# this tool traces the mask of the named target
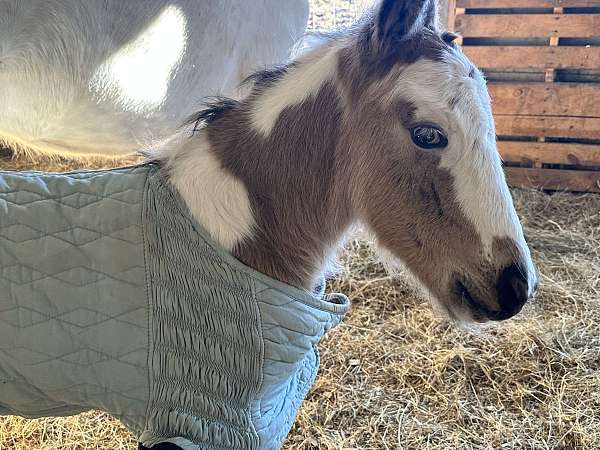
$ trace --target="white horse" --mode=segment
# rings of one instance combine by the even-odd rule
[[[196,109],[201,97],[219,94],[240,97],[238,87],[242,79],[254,70],[286,61],[291,47],[305,31],[309,11],[308,0],[236,0],[220,1],[198,0],[26,0],[1,0],[0,5],[0,145],[26,152],[42,154],[128,154],[170,134]]]

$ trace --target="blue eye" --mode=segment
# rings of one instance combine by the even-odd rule
[[[445,148],[448,144],[448,140],[444,133],[439,128],[427,125],[419,125],[410,130],[412,140],[414,144],[424,149],[434,149]]]

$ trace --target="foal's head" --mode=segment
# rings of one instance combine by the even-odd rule
[[[435,21],[435,0],[385,0],[372,17],[339,52],[338,81],[344,104],[344,142],[338,147],[348,152],[352,204],[361,220],[371,229],[380,244],[410,269],[449,315],[460,320],[503,320],[516,314],[536,289],[537,281],[535,270],[506,183],[497,149],[494,125],[486,84],[481,72],[474,67],[453,42],[455,35],[437,32]]]
[[[188,141],[169,156],[172,178],[192,210],[210,233],[237,257],[256,269],[290,284],[309,288],[321,273],[332,250],[352,223],[359,221],[370,229],[382,247],[409,268],[449,315],[459,320],[502,320],[517,313],[536,288],[536,273],[508,190],[497,151],[490,102],[483,77],[453,43],[454,35],[437,31],[435,24],[435,0],[386,0],[351,33],[334,37],[285,68],[256,74],[252,95],[240,102],[227,100],[197,114],[193,121],[207,124],[200,137]]]

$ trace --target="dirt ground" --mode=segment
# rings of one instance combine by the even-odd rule
[[[388,276],[366,242],[352,242],[345,253],[343,270],[328,288],[333,291],[345,292],[354,304],[346,320],[328,335],[320,347],[322,360],[320,374],[300,412],[285,447],[290,450],[329,449],[437,449],[534,449],[589,450],[600,449],[600,195],[546,194],[532,190],[514,190],[513,195],[541,276],[541,288],[538,297],[518,318],[485,330],[461,331],[433,314],[428,304],[413,293],[404,279]],[[28,420],[12,417],[0,418],[0,449],[135,449],[133,437],[115,420],[96,411],[71,418]],[[355,13],[359,3],[330,0],[315,3],[314,27],[336,26]],[[35,164],[0,157],[0,169],[27,169],[68,170],[77,165],[69,161]],[[330,17],[336,7],[344,16]]]

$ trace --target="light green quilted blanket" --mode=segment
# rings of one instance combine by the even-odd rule
[[[212,241],[194,219],[158,167],[147,165],[112,170],[61,174],[0,171],[0,414],[16,414],[28,417],[75,414],[88,409],[101,409],[120,418],[148,448],[159,442],[174,441],[188,449],[275,449],[281,447],[302,401],[315,378],[318,362],[316,345],[324,333],[339,322],[349,306],[342,295],[324,296],[322,292],[312,294],[280,283],[241,264]]]

